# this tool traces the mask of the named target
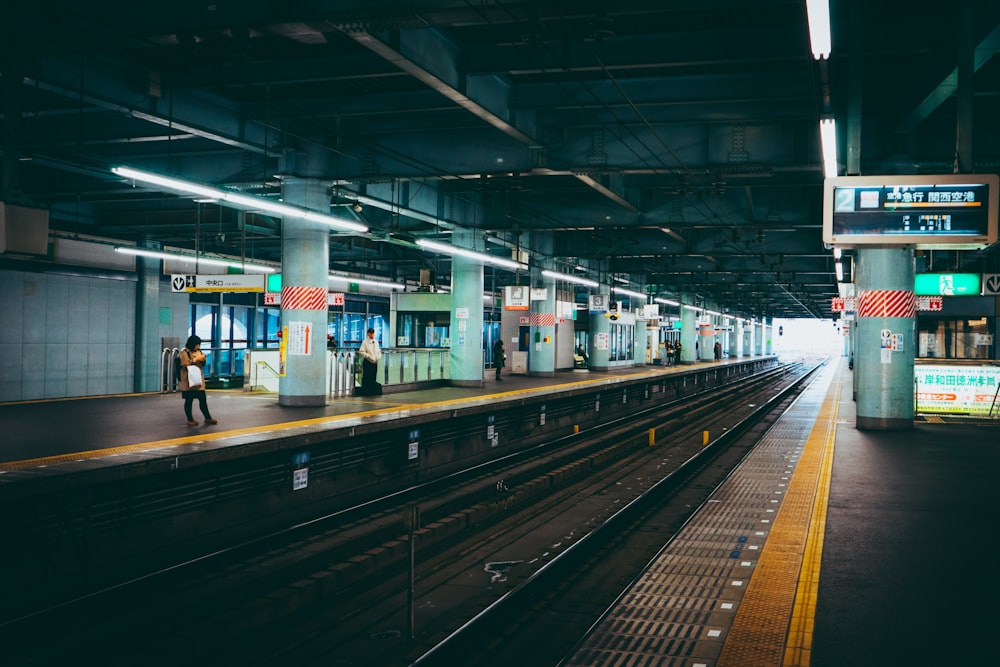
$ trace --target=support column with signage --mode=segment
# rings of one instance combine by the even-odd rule
[[[855,356],[857,389],[856,425],[859,430],[904,430],[912,428],[914,412],[914,352],[915,334],[914,253],[911,247],[869,248],[857,250],[855,281],[857,292],[857,347]]]
[[[588,310],[590,318],[590,335],[588,348],[589,360],[589,369],[593,371],[605,371],[609,370],[610,350],[610,338],[611,320],[607,317],[610,306],[610,292],[603,286],[597,288],[598,293],[588,295]]]
[[[542,287],[530,290],[530,307],[529,311],[531,343],[528,357],[529,375],[550,377],[554,376],[555,364],[555,322],[556,300],[556,282],[554,278],[541,276]]]
[[[703,361],[709,361],[713,359],[714,350],[715,332],[716,327],[713,316],[705,312],[698,324],[697,351],[698,360]]]
[[[1000,179],[997,174],[941,174],[937,175],[878,175],[829,178],[824,183],[823,242],[842,248],[856,248],[856,318],[853,341],[858,429],[899,430],[912,428],[914,396],[915,317],[916,307],[913,249],[982,249],[998,241],[998,190]],[[955,289],[954,283],[947,283],[945,289]]]
[[[327,369],[326,340],[329,284],[329,227],[320,223],[286,216],[282,223],[282,262],[281,329],[285,351],[284,376],[279,379],[279,405],[309,407],[326,405],[327,385]],[[329,212],[329,195],[326,183],[317,179],[286,177],[282,180],[284,202],[325,213]]]
[[[451,319],[450,326],[450,373],[451,383],[456,386],[473,387],[484,387],[483,314],[484,270],[482,260],[456,255],[452,259]],[[471,248],[475,247],[475,236],[472,232],[456,230],[453,241],[456,245]],[[510,357],[510,341],[505,341],[509,361]]]

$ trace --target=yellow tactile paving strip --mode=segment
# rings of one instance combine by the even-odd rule
[[[819,415],[806,443],[771,531],[722,649],[717,665],[747,667],[807,667],[810,662],[814,618],[833,458],[840,380],[834,382],[821,407]]]
[[[833,365],[790,407],[733,474],[715,492],[590,633],[575,654],[562,663],[567,667],[655,667],[782,666],[790,623],[796,630],[791,660],[808,660],[818,570],[839,394],[838,365]],[[804,572],[799,606],[793,609],[800,570]]]

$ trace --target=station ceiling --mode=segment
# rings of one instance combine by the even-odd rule
[[[832,253],[821,238],[823,170],[818,120],[831,115],[838,123],[840,174],[922,174],[999,171],[1000,144],[1000,4],[993,0],[939,2],[832,0],[833,50],[828,62],[811,55],[805,0],[395,0],[213,0],[143,3],[119,1],[41,2],[5,7],[2,24],[3,200],[51,209],[51,233],[146,243],[259,260],[281,261],[281,219],[161,192],[110,173],[122,164],[277,200],[287,175],[320,179],[330,191],[331,212],[368,224],[368,234],[331,232],[330,269],[417,285],[422,269],[447,285],[451,260],[412,245],[419,237],[448,241],[464,228],[467,246],[506,257],[525,251],[532,266],[582,275],[654,296],[689,299],[744,316],[827,317],[838,290]],[[978,251],[942,252],[924,261],[998,272],[996,247]],[[529,282],[529,275],[487,267],[486,288]],[[972,81],[957,85],[960,59],[972,59]]]

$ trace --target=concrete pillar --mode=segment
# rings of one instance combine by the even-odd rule
[[[682,296],[680,309],[681,323],[680,341],[682,346],[681,363],[691,364],[697,361],[695,349],[698,333],[696,329],[697,320],[696,311],[685,306],[690,303],[690,298],[686,299]]]
[[[450,378],[453,386],[480,387],[484,385],[483,314],[484,268],[481,260],[455,255],[452,259]],[[456,246],[474,248],[474,233],[466,230],[454,233],[453,241]],[[504,341],[509,363],[512,358],[509,341]]]
[[[747,357],[752,355],[752,334],[753,326],[751,322],[746,321],[741,323],[742,334],[741,339],[742,350],[741,352],[742,356]]]
[[[704,315],[698,324],[697,351],[697,358],[701,361],[710,361],[714,358],[713,349],[715,338],[715,326],[710,315]]]
[[[530,340],[531,350],[529,354],[529,375],[550,377],[554,375],[555,365],[555,322],[556,300],[556,282],[554,278],[539,275],[536,284],[540,284],[545,291],[545,300],[529,301],[530,319]]]
[[[138,256],[136,260],[137,283],[135,297],[135,310],[134,369],[133,392],[146,392],[159,391],[161,382],[158,376],[159,362],[162,351],[161,341],[159,335],[159,287],[162,261],[158,259]],[[181,345],[187,339],[181,331]]]
[[[647,321],[642,319],[637,319],[634,329],[635,335],[635,339],[633,349],[634,352],[633,357],[634,361],[637,366],[642,366],[646,364],[647,338]]]
[[[764,355],[771,355],[773,348],[773,339],[774,333],[773,318],[763,320],[764,334]]]
[[[593,371],[607,371],[609,367],[610,352],[609,347],[609,339],[611,324],[610,319],[603,313],[592,313],[590,317],[590,332],[588,347],[589,369]],[[594,293],[602,295],[604,304],[610,304],[610,294],[608,289],[602,286]]]
[[[915,303],[914,286],[914,256],[912,247],[859,249],[856,253],[855,278],[857,293],[857,334],[855,356],[856,369],[860,369],[857,399],[856,424],[859,430],[904,430],[912,428],[914,412]]]
[[[279,405],[310,407],[326,405],[327,385],[326,343],[329,282],[329,226],[288,216],[282,223],[282,268],[281,325],[285,348],[285,375],[279,379]],[[318,179],[285,177],[282,182],[284,202],[324,213],[329,213],[330,200],[326,183]]]
[[[739,344],[741,336],[740,325],[738,319],[731,318],[725,321],[726,326],[730,329],[727,334],[727,340],[726,355],[731,358],[735,358],[739,357]]]

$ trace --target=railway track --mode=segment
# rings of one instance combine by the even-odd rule
[[[517,619],[530,618],[539,601],[554,600],[552,591],[592,585],[592,593],[573,603],[580,618],[594,614],[596,606],[627,584],[613,575],[645,565],[648,549],[661,545],[743,454],[762,415],[789,398],[811,368],[802,366],[777,369],[673,403],[667,402],[624,419],[330,515],[284,531],[5,621],[0,627],[20,664],[60,664],[83,655],[101,655],[107,664],[206,664],[277,664],[320,659],[326,664],[444,664],[458,652],[464,659],[446,664],[486,664],[531,634]],[[604,575],[599,585],[570,583],[573,568]],[[559,634],[567,639],[553,642],[551,623],[527,625],[549,625],[545,646],[564,646],[578,631],[571,622]],[[419,526],[411,542],[403,524],[419,508]],[[640,507],[662,503],[672,508],[661,514],[637,514]],[[61,628],[59,642],[45,641],[53,626]],[[499,644],[494,636],[499,625],[507,627]],[[470,646],[485,650],[472,663]],[[409,583],[411,557],[415,563],[415,583]],[[704,448],[704,432],[718,436]],[[658,435],[654,446],[648,445],[651,428]],[[631,563],[620,562],[621,552],[631,556]],[[691,477],[697,469],[708,478]]]

